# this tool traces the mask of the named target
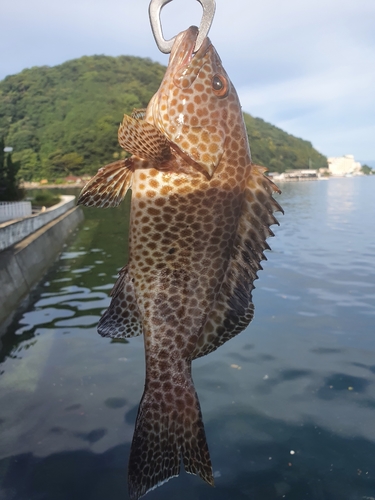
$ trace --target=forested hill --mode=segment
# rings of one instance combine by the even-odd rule
[[[146,107],[150,99],[157,89],[164,74],[165,67],[148,59],[126,56],[115,57],[103,56],[87,56],[53,67],[35,67],[5,78],[0,84],[0,137],[4,137],[6,145],[13,147],[13,159],[21,162],[20,176],[25,180],[45,178],[52,179],[64,177],[69,174],[92,174],[100,167],[124,154],[117,142],[117,130],[124,113],[129,113],[135,108]],[[245,121],[248,129],[253,161],[268,167],[272,171],[281,171],[292,168],[307,168],[310,161],[314,168],[326,166],[326,158],[313,149],[311,143],[292,136],[258,118],[245,114]]]

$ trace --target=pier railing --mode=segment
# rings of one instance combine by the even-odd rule
[[[20,241],[60,216],[75,206],[75,196],[71,195],[60,195],[61,201],[57,204],[48,208],[44,211],[37,214],[33,214],[23,217],[18,217],[17,219],[4,222],[0,222],[0,252]]]
[[[0,223],[10,220],[28,216],[32,215],[32,206],[30,201],[24,201],[20,202],[0,202]]]

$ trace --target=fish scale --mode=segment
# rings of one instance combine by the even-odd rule
[[[133,156],[105,167],[83,188],[78,202],[90,206],[116,206],[131,185],[132,193],[129,239],[129,262],[122,271],[113,291],[111,304],[99,322],[98,331],[102,336],[129,337],[143,333],[146,359],[146,383],[138,413],[129,460],[128,477],[130,498],[136,499],[179,473],[181,460],[186,471],[198,475],[213,486],[212,468],[198,399],[191,375],[191,360],[213,351],[245,328],[252,319],[254,310],[251,293],[267,247],[266,238],[273,235],[269,226],[277,222],[272,212],[282,210],[272,196],[279,189],[264,175],[265,168],[252,164],[247,135],[237,94],[210,40],[206,38],[197,52],[193,54],[198,28],[192,27],[176,37],[165,77],[146,110],[134,111],[131,117],[125,117],[119,129],[119,142]]]

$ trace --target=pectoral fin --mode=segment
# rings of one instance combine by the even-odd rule
[[[137,120],[144,120],[147,108],[134,108],[131,114],[131,117]]]
[[[85,185],[80,194],[77,204],[81,204],[90,207],[100,207],[105,208],[118,206],[125,196],[127,191],[130,187],[133,170],[133,159],[129,158],[124,160],[120,160],[102,167],[92,179]]]
[[[124,115],[123,123],[119,126],[118,136],[119,144],[123,149],[144,160],[151,160],[157,164],[162,163],[170,159],[171,155],[169,142],[161,132],[155,127],[146,121],[138,118],[142,113],[136,109],[133,116]]]

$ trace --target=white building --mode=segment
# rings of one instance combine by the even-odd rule
[[[336,176],[355,175],[360,173],[361,169],[361,164],[355,161],[353,155],[345,155],[345,156],[334,158],[328,158],[328,163],[329,171],[332,176]]]

